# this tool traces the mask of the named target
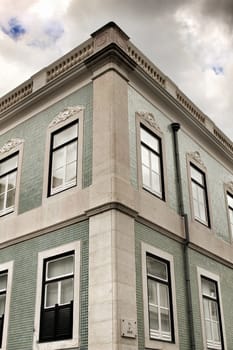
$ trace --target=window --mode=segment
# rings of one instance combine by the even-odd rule
[[[222,344],[222,337],[221,322],[220,309],[218,291],[217,285],[216,281],[214,281],[202,276],[201,279],[202,297],[204,316],[205,328],[207,347],[209,349],[223,349]]]
[[[164,200],[164,192],[163,173],[162,158],[161,139],[147,129],[141,125],[140,128],[141,150],[142,177],[143,187],[147,190],[153,193],[160,198]]]
[[[228,208],[229,220],[231,232],[231,233],[233,237],[233,198],[232,193],[231,195],[228,191],[227,194],[227,200]]]
[[[14,211],[15,204],[16,184],[17,177],[18,159],[18,153],[16,153],[0,161],[0,215],[4,215]]]
[[[208,203],[207,196],[207,191],[206,180],[204,172],[203,172],[192,164],[190,164],[191,179],[192,191],[193,206],[194,214],[195,219],[205,225],[210,226],[209,213]]]
[[[43,286],[40,331],[40,341],[50,341],[68,339],[72,338],[73,307],[74,269],[74,253],[72,252],[67,255],[48,259],[44,261]]]
[[[77,175],[78,153],[78,122],[77,122],[68,125],[56,131],[52,134],[51,143],[51,150],[50,171],[49,196],[77,185]]]
[[[79,294],[80,260],[80,241],[74,241],[74,242],[44,251],[40,252],[38,258],[38,265],[37,288],[36,299],[35,322],[34,326],[35,332],[33,350],[45,350],[49,348],[50,350],[67,349],[77,348],[79,344]]]
[[[0,273],[0,348],[2,345],[3,327],[4,323],[5,307],[6,302],[7,286],[7,271]]]
[[[172,319],[171,300],[171,287],[169,265],[168,261],[163,261],[151,255],[147,254],[146,260],[147,268],[148,297],[149,318],[150,338],[154,339],[158,339],[171,342],[173,339],[172,325],[171,321]]]
[[[179,348],[178,328],[176,303],[174,270],[173,257],[168,253],[142,242],[142,278],[143,300],[145,335],[145,348],[156,348],[167,350],[178,350]]]
[[[10,304],[10,298],[12,282],[13,262],[11,261],[0,265],[0,349],[2,350],[6,350],[7,338],[9,318]]]

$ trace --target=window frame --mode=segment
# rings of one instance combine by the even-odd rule
[[[233,207],[230,206],[228,200],[228,196],[230,196],[233,200],[233,192],[231,187],[227,184],[226,183],[224,187],[225,193],[225,198],[227,214],[227,222],[228,220],[229,235],[230,241],[232,244],[233,240],[233,221],[231,225],[230,211],[231,209],[233,214]]]
[[[212,350],[214,349],[219,350],[219,348],[217,347],[212,347],[214,346],[208,347],[208,344],[206,334],[205,318],[204,311],[203,301],[202,282],[202,278],[214,282],[216,286],[216,291],[218,299],[217,301],[218,303],[219,320],[220,324],[220,331],[222,344],[221,345],[221,350],[227,350],[225,333],[225,329],[223,313],[223,312],[220,283],[220,277],[217,275],[200,267],[197,267],[198,281],[199,296],[199,300],[201,319],[202,330],[203,340],[203,350]]]
[[[137,145],[137,159],[138,163],[137,167],[139,184],[140,188],[147,193],[152,195],[156,198],[165,202],[166,198],[167,188],[166,189],[167,183],[166,169],[164,165],[166,161],[164,146],[164,138],[163,134],[160,129],[157,125],[148,122],[148,115],[151,116],[153,115],[150,113],[136,113],[136,123]],[[159,147],[159,152],[157,152],[148,146],[148,144],[146,148],[159,157],[160,170],[160,174],[161,196],[148,187],[146,187],[143,183],[142,162],[141,149],[144,144],[141,139],[141,129],[143,129],[149,133],[153,137],[158,141]]]
[[[174,263],[173,256],[168,253],[161,250],[155,247],[142,242],[141,244],[142,274],[143,303],[144,317],[145,346],[146,348],[157,349],[157,348],[165,350],[179,350],[178,324],[177,315],[176,296],[175,281],[174,267]],[[152,256],[157,260],[166,263],[169,268],[169,277],[168,277],[170,284],[169,292],[170,306],[171,330],[171,341],[167,341],[163,339],[159,338],[151,338],[150,333],[149,310],[148,283],[147,265],[146,262],[147,256]]]
[[[3,326],[2,339],[2,343],[0,347],[1,350],[7,350],[7,339],[9,322],[10,310],[10,304],[12,288],[13,269],[14,263],[13,261],[10,261],[0,265],[0,274],[8,272],[7,273],[7,280],[6,295],[5,306],[4,319]]]
[[[205,227],[210,228],[211,228],[211,211],[209,198],[208,183],[206,168],[201,164],[196,161],[195,160],[188,157],[187,162],[188,171],[189,183],[190,201],[192,217],[195,222],[199,223]],[[205,208],[207,217],[207,221],[205,221],[195,215],[194,204],[193,192],[192,185],[193,182],[198,186],[202,188],[204,192],[205,200]],[[201,174],[203,178],[204,184],[203,186],[200,186],[200,184],[197,184],[197,181],[193,180],[191,174],[191,169],[192,167]]]
[[[68,107],[62,112],[57,115],[51,122],[48,127],[47,131],[45,153],[44,173],[43,190],[43,202],[49,199],[56,198],[60,195],[64,195],[64,192],[69,191],[74,191],[78,190],[82,188],[82,174],[83,152],[83,147],[84,107],[82,106],[76,106],[74,107]],[[51,192],[52,170],[52,159],[53,151],[52,146],[54,135],[58,134],[70,126],[77,124],[78,129],[77,138],[77,147],[76,180],[76,184],[62,188],[62,189],[57,191]]]
[[[58,193],[65,191],[73,187],[77,186],[78,165],[78,145],[79,137],[78,139],[79,128],[79,124],[78,120],[70,123],[53,132],[51,135],[50,153],[49,168],[49,173],[48,178],[49,176],[48,185],[48,197],[55,195]],[[66,184],[62,186],[58,186],[58,189],[53,190],[51,186],[52,181],[53,165],[53,155],[54,155],[56,151],[58,151],[62,149],[66,149],[66,147],[75,142],[76,144],[76,149],[77,153],[76,162],[76,179],[74,183],[73,182],[67,183]],[[76,125],[77,129],[77,136],[56,147],[53,146],[55,136],[61,133],[67,129]]]
[[[37,277],[36,300],[35,318],[34,325],[34,331],[33,350],[45,350],[49,348],[51,350],[65,349],[69,349],[78,347],[79,343],[79,317],[76,316],[79,315],[80,285],[80,251],[81,253],[80,245],[81,245],[80,241],[76,241],[54,248],[44,251],[38,253],[38,268]],[[47,261],[55,259],[62,256],[69,255],[70,252],[74,252],[74,277],[73,286],[74,290],[73,309],[73,319],[72,338],[68,339],[47,341],[40,341],[40,334],[41,310],[44,298],[43,294],[45,289],[43,287],[43,275],[45,272],[44,265]]]
[[[12,206],[10,210],[6,210],[1,213],[0,211],[0,218],[8,217],[10,215],[17,215],[18,211],[19,200],[20,186],[21,174],[22,170],[23,152],[24,140],[20,139],[10,139],[0,150],[0,162],[2,163],[13,157],[17,155],[18,156],[17,163],[17,167],[13,169],[16,170],[16,180],[15,191],[14,206]],[[4,174],[8,174],[12,172],[11,170],[10,172]]]

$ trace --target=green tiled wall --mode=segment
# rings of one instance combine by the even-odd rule
[[[218,162],[209,154],[200,147],[197,143],[181,130],[179,133],[179,137],[181,168],[182,181],[183,185],[184,204],[186,212],[188,212],[189,216],[191,215],[190,210],[190,202],[188,188],[188,182],[186,162],[186,154],[196,151],[200,152],[201,159],[204,164],[206,171],[208,187],[208,200],[210,205],[211,215],[211,226],[218,236],[224,240],[229,241],[230,237],[228,225],[228,221],[226,204],[225,200],[224,183],[232,182],[232,175],[223,165]]]
[[[83,187],[86,187],[90,185],[92,181],[92,84],[90,84],[75,92],[34,116],[28,120],[22,123],[0,137],[0,144],[1,146],[9,140],[13,138],[20,138],[25,140],[24,145],[23,161],[20,188],[19,209],[20,214],[41,205],[42,200],[43,174],[45,151],[46,135],[48,126],[51,121],[58,113],[62,111],[68,106],[82,105],[85,107],[84,126],[83,164],[83,180],[82,178]]]
[[[162,132],[164,137],[165,145],[166,161],[164,165],[166,168],[167,176],[168,182],[167,180],[168,190],[166,196],[169,206],[173,209],[177,211],[176,185],[175,176],[174,160],[173,147],[173,143],[171,131],[170,127],[171,121],[162,113],[157,109],[142,96],[136,92],[133,88],[129,87],[128,92],[129,130],[130,152],[130,166],[131,182],[133,186],[137,187],[138,185],[137,163],[136,140],[136,132],[135,113],[140,111],[151,112],[155,117],[156,121]]]
[[[190,204],[190,200],[188,188],[188,178],[186,154],[198,151],[206,168],[208,188],[209,190],[208,196],[211,212],[211,226],[218,237],[226,241],[230,241],[226,203],[225,200],[224,183],[232,182],[232,174],[226,168],[207,152],[193,139],[183,131],[181,122],[181,128],[178,133],[182,180],[185,211],[191,220]],[[164,136],[164,142],[166,157],[164,161],[164,167],[166,167],[168,188],[167,199],[168,205],[177,212],[177,202],[175,178],[173,137],[170,125],[172,121],[131,87],[130,86],[128,91],[129,109],[129,128],[130,150],[130,160],[131,182],[133,186],[138,187],[136,143],[136,137],[135,114],[138,111],[144,111],[153,113],[158,124]]]
[[[226,335],[227,349],[233,349],[232,332],[232,326],[233,314],[232,309],[229,304],[229,301],[232,300],[233,280],[233,273],[232,269],[194,251],[190,251],[190,265],[192,280],[191,278],[192,298],[194,314],[194,330],[196,346],[197,349],[203,349],[203,342],[201,326],[200,309],[200,304],[198,290],[197,270],[197,266],[201,267],[207,271],[217,275],[220,279],[220,291],[221,289],[220,297],[222,302],[223,310],[223,314],[221,315],[225,325]]]
[[[174,259],[175,280],[176,290],[176,299],[178,314],[178,325],[180,348],[182,350],[188,350],[189,348],[188,326],[187,317],[186,303],[184,302],[186,297],[185,292],[186,288],[185,283],[182,245],[147,227],[137,222],[135,224],[135,234],[136,240],[135,245],[136,253],[136,286],[137,306],[138,328],[138,334],[139,350],[144,350],[144,336],[143,303],[142,275],[141,256],[141,242],[144,242],[172,255]]]
[[[32,350],[33,333],[35,309],[36,284],[37,278],[37,269],[38,253],[44,250],[50,249],[79,239],[81,243],[81,265],[80,288],[80,341],[81,349],[87,349],[88,335],[88,244],[88,220],[83,222],[66,227],[58,230],[3,249],[1,249],[0,264],[13,260],[14,262],[12,290],[10,307],[9,330],[8,335],[7,350]]]
[[[187,300],[185,291],[186,289],[183,259],[183,246],[179,243],[137,222],[135,224],[136,250],[136,285],[137,305],[138,327],[138,332],[139,350],[144,350],[144,331],[142,281],[141,250],[141,242],[144,242],[161,250],[167,252],[173,256],[174,260],[175,279],[176,289],[176,297],[178,317],[178,327],[180,350],[191,350],[189,338],[189,334],[187,318],[187,308],[186,310]],[[189,248],[190,279],[191,277],[191,292],[194,324],[193,325],[196,349],[203,349],[203,342],[199,294],[197,266],[220,277],[220,293],[223,309],[223,314],[221,315],[225,325],[227,346],[228,349],[233,349],[232,334],[232,328],[233,312],[231,307],[229,307],[229,302],[232,298],[233,282],[233,273],[232,269],[222,264]]]

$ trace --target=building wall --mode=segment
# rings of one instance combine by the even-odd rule
[[[129,62],[120,64],[120,52],[115,60],[113,52],[102,61],[97,52],[95,63],[88,62],[87,85],[69,94],[64,83],[62,89],[63,97],[57,102],[10,129],[0,137],[0,146],[13,138],[25,139],[19,197],[19,211],[2,218],[0,241],[0,264],[13,260],[14,265],[7,350],[32,350],[35,310],[37,263],[38,254],[42,251],[79,240],[81,244],[80,297],[80,350],[88,349],[99,350],[145,350],[146,336],[144,314],[147,303],[143,295],[142,246],[146,244],[173,256],[175,285],[173,292],[176,300],[178,337],[175,344],[164,345],[161,349],[187,350],[191,349],[185,274],[185,260],[184,251],[187,240],[183,219],[179,212],[173,139],[171,123],[179,120],[182,129],[178,133],[184,203],[184,209],[188,216],[188,224],[191,234],[191,243],[188,248],[188,264],[190,268],[194,334],[196,349],[203,349],[203,336],[198,279],[198,267],[220,276],[221,296],[228,349],[232,345],[231,334],[232,315],[229,304],[232,282],[233,255],[228,225],[224,188],[224,184],[230,182],[232,177],[231,164],[215,153],[212,142],[203,142],[203,134],[197,132],[199,125],[194,131],[189,114],[185,117],[175,109],[172,98],[163,95],[160,100],[157,86],[153,89],[140,78],[136,84],[132,76],[136,67]],[[82,186],[50,197],[43,201],[43,185],[49,174],[44,175],[47,128],[52,119],[67,106],[84,105],[84,121]],[[139,146],[136,117],[139,112],[152,113],[163,137],[165,180],[165,202],[144,189],[140,181]],[[192,220],[187,154],[199,152],[201,160],[206,169],[209,201],[211,209],[211,230]],[[137,322],[136,333],[132,338],[121,334],[121,320]],[[108,37],[101,37],[96,46],[98,51]],[[74,89],[75,79],[71,78],[70,88]]]
[[[10,246],[1,250],[0,259],[0,264],[13,260],[14,261],[12,290],[11,294],[10,311],[8,339],[7,350],[32,350],[34,320],[35,316],[35,306],[36,284],[38,267],[37,264],[39,252],[78,240],[81,242],[81,260],[80,283],[80,316],[80,330],[80,343],[81,349],[87,349],[88,329],[88,249],[89,243],[88,226],[88,221],[83,221],[34,238],[18,244]]]
[[[89,186],[92,181],[92,96],[92,84],[88,84],[88,85],[68,96],[27,120],[0,136],[0,144],[2,145],[12,138],[19,138],[24,140],[23,164],[22,168],[20,188],[19,207],[19,215],[34,208],[41,206],[42,202],[42,196],[44,176],[44,166],[46,139],[47,130],[50,122],[52,121],[55,116],[69,106],[75,106],[80,105],[85,107],[84,128],[83,161],[83,176],[82,180],[83,188]]]
[[[137,302],[138,333],[139,343],[139,350],[145,349],[145,330],[143,304],[144,306],[143,297],[142,272],[141,249],[142,242],[146,243],[172,255],[174,259],[175,281],[176,290],[172,292],[176,294],[176,298],[178,317],[178,328],[180,348],[182,350],[189,350],[189,343],[188,324],[186,303],[184,301],[186,298],[185,291],[186,289],[184,271],[184,266],[183,245],[165,236],[159,232],[152,229],[140,223],[135,222],[135,240],[136,280]]]

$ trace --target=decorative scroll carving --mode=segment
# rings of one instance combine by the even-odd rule
[[[226,184],[226,188],[232,193],[233,193],[233,181],[230,181],[230,182]]]
[[[144,120],[144,121],[157,130],[161,132],[161,130],[157,123],[153,114],[149,112],[139,111],[141,112],[137,112],[138,116]]]
[[[17,138],[16,139],[12,139],[10,140],[0,148],[0,154],[3,154],[10,151],[11,150],[17,147],[24,142],[24,140]]]
[[[203,167],[205,167],[205,165],[202,160],[199,152],[197,151],[189,153],[188,154],[192,159],[198,163]]]
[[[55,126],[60,123],[63,122],[71,117],[76,114],[85,109],[84,108],[83,106],[74,106],[72,107],[68,107],[66,108],[55,117],[49,125],[49,127],[51,127]]]

